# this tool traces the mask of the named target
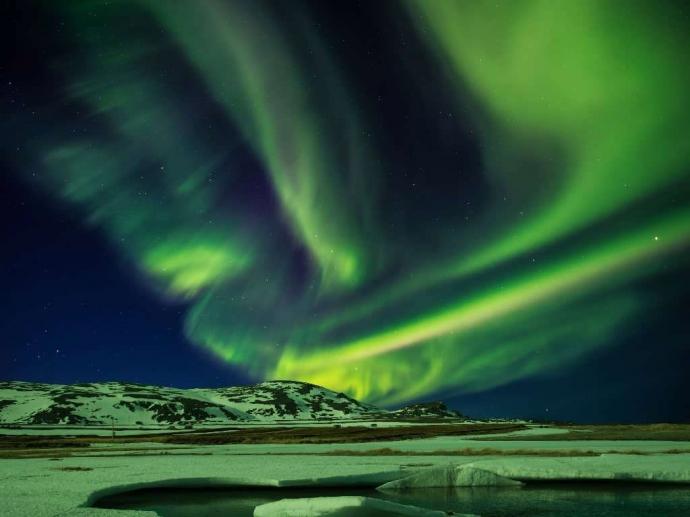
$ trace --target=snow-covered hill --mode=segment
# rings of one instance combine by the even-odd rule
[[[236,422],[291,420],[335,420],[377,416],[387,412],[359,402],[345,395],[315,385],[292,381],[269,381],[252,386],[211,389],[183,389],[116,382],[67,385],[44,384],[13,381],[0,383],[0,424],[78,424],[123,425],[224,424]]]

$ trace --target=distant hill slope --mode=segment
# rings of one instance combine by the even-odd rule
[[[450,409],[442,402],[438,401],[421,403],[406,406],[392,413],[400,418],[446,418],[461,419],[465,418],[460,412]]]
[[[359,402],[345,395],[315,385],[292,381],[269,381],[252,386],[211,389],[183,389],[116,382],[57,385],[13,381],[0,383],[0,424],[97,424],[108,425],[113,422],[118,425],[226,424],[236,422],[291,420],[329,420],[371,417],[390,413]]]

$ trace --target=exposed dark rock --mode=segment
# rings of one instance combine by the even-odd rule
[[[450,409],[441,401],[431,401],[433,402],[419,403],[406,406],[396,411],[395,414],[400,417],[409,418],[465,418],[460,412]]]

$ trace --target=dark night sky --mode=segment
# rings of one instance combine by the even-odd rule
[[[529,1],[489,8],[455,3],[361,2],[210,2],[168,9],[165,2],[2,2],[0,209],[3,249],[0,279],[6,299],[0,315],[0,378],[59,383],[117,380],[185,387],[245,384],[268,378],[293,378],[321,384],[382,405],[441,398],[468,415],[587,421],[688,421],[690,417],[690,325],[686,319],[690,300],[690,121],[687,9],[681,2],[639,2],[622,14],[615,2],[574,6],[571,13],[554,13]],[[575,29],[568,21],[575,15],[585,20]]]
[[[93,381],[125,380],[184,387],[230,385],[249,381],[238,369],[222,364],[203,349],[190,345],[181,330],[185,304],[163,302],[134,278],[97,231],[83,227],[74,213],[59,206],[42,195],[3,174],[2,239],[4,243],[2,281],[7,296],[0,326],[6,345],[0,350],[1,378],[58,383]]]

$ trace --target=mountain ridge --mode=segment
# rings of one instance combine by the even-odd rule
[[[389,420],[404,419],[464,419],[459,412],[450,410],[441,402],[417,403],[392,411],[361,402],[343,393],[336,392],[315,384],[289,380],[272,380],[248,386],[231,386],[220,388],[178,388],[122,381],[82,382],[74,384],[56,384],[22,381],[0,381],[0,425],[68,424],[77,425],[188,426],[198,424],[217,425],[239,423],[329,421],[384,418]]]
[[[287,380],[274,380],[247,386],[235,386],[220,388],[178,388],[117,381],[92,383],[88,382],[68,385],[14,381],[0,381],[0,424],[34,425],[45,424],[161,426],[207,424],[255,423],[283,421],[328,421],[383,418],[392,419],[412,417],[449,418],[461,417],[459,413],[447,411],[434,414],[432,408],[422,412],[405,408],[395,411],[386,410],[359,401],[347,395],[314,384]]]
[[[64,424],[105,425],[115,422],[119,425],[224,424],[235,422],[253,422],[283,420],[332,420],[352,417],[373,416],[383,410],[359,402],[345,395],[315,385],[293,381],[269,381],[250,386],[219,388],[195,388],[185,389],[114,381],[99,383],[80,383],[69,385],[7,381],[0,383],[0,424]]]

